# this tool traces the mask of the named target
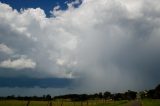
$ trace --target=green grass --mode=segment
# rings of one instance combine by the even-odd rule
[[[132,101],[130,102],[125,100],[119,101],[107,101],[105,102],[101,100],[90,100],[87,102],[88,101],[83,102],[82,103],[83,104],[82,106],[126,106],[130,106],[130,103],[132,103]],[[27,105],[27,101],[9,100],[1,100],[0,102],[0,106],[25,106]],[[52,106],[81,106],[81,103],[82,102],[80,102],[72,102],[68,100],[66,100],[62,102],[62,100],[58,100],[56,101],[52,101]],[[142,102],[143,106],[160,106],[160,100],[146,99],[142,100]],[[49,106],[48,103],[50,102],[46,101],[31,101],[29,106]]]
[[[149,99],[146,99],[142,100],[142,102],[143,106],[160,106],[160,100]]]
[[[124,106],[129,102],[125,100],[121,101],[111,101],[106,103],[102,103],[95,106]]]
[[[0,106],[26,106],[24,105],[28,102],[14,100],[2,100],[4,101],[0,101]]]
[[[52,106],[125,106],[123,105],[127,103],[127,101],[107,101],[105,102],[101,100],[90,100],[87,102],[88,101],[82,102],[74,102],[68,101],[66,100],[62,102],[62,100],[58,100],[56,101],[52,101]],[[0,101],[0,106],[25,106],[27,105],[27,101],[10,100],[2,100],[4,101]],[[30,102],[29,106],[49,106],[48,103],[48,101],[30,101]]]

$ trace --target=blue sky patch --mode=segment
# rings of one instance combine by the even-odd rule
[[[55,6],[59,5],[62,10],[66,10],[67,8],[67,3],[70,3],[76,1],[74,0],[46,0],[48,1],[44,0],[0,0],[0,2],[8,4],[14,9],[17,9],[19,11],[20,9],[33,8],[39,8],[43,9],[48,17],[50,16],[50,11],[52,11]],[[76,4],[73,6],[77,7],[83,2],[80,0],[80,4]]]

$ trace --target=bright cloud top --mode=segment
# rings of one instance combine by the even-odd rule
[[[28,68],[32,68],[32,70],[37,70],[37,73],[41,73],[42,78],[43,77],[79,78],[84,81],[85,89],[90,88],[96,88],[100,86],[102,90],[108,87],[108,89],[121,89],[129,87],[131,88],[142,87],[153,85],[153,82],[158,83],[160,76],[159,67],[160,59],[160,19],[160,15],[159,0],[149,1],[151,0],[140,0],[136,1],[128,0],[84,0],[78,9],[73,7],[74,3],[68,4],[68,9],[65,11],[60,10],[58,5],[51,12],[54,17],[47,18],[43,10],[39,8],[33,9],[34,8],[25,9],[20,11],[14,10],[7,4],[0,3],[0,52],[3,52],[4,57],[0,59],[0,66],[2,67],[23,69]],[[148,85],[143,85],[144,81],[148,81]],[[31,74],[26,74],[29,76],[33,76],[32,71]],[[20,58],[25,55],[28,58]],[[3,73],[5,77],[7,74]],[[100,85],[95,85],[95,83]],[[119,87],[114,87],[119,85]],[[13,48],[14,54],[12,51]]]

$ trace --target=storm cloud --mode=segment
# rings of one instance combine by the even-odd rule
[[[24,75],[24,76],[36,78],[66,78],[75,80],[72,87],[76,91],[94,92],[104,90],[117,91],[121,91],[129,89],[138,90],[146,88],[151,88],[158,84],[160,80],[160,15],[159,0],[140,0],[136,1],[130,0],[83,0],[82,4],[77,8],[74,7],[75,3],[68,3],[68,10],[61,10],[57,5],[51,12],[52,17],[47,17],[43,10],[40,8],[32,9],[34,8],[22,9],[18,11],[6,4],[0,2],[0,77],[16,77]],[[8,70],[10,71],[3,71]]]
[[[26,78],[23,77],[19,78],[0,78],[0,87],[4,87],[15,88],[17,87],[22,88],[32,88],[36,87],[45,88],[62,88],[69,87],[72,81],[73,80],[68,79],[54,78],[44,78],[40,79],[30,78]]]

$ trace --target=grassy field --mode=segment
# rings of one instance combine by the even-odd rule
[[[127,103],[127,101],[108,101],[106,102],[97,100],[85,102],[77,102],[63,101],[63,103],[60,99],[59,101],[51,101],[52,105],[53,106],[125,106],[123,105]],[[4,101],[0,101],[0,106],[27,106],[27,101],[10,100],[5,100],[7,101],[2,100]],[[31,101],[29,105],[30,106],[50,106],[50,102],[46,101]]]
[[[142,100],[142,102],[143,106],[160,106],[160,100],[147,99],[146,99]]]
[[[52,102],[44,101],[30,101],[29,106],[130,106],[130,104],[132,101],[131,102],[123,100],[124,101],[109,101],[105,102],[100,100],[91,100],[87,102],[76,102],[66,101],[58,100],[56,101],[50,101]],[[24,101],[12,100],[2,100],[4,101],[0,101],[0,106],[27,106],[28,101]],[[146,100],[143,100],[141,101],[143,105],[144,106],[160,106],[160,100],[144,99]],[[52,105],[49,104],[51,103]]]

